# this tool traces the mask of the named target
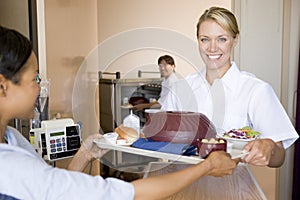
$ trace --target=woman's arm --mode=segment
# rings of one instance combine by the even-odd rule
[[[283,163],[285,159],[285,150],[282,144],[282,142],[277,142],[276,144],[273,140],[269,139],[259,139],[249,142],[246,146],[245,144],[244,150],[249,151],[250,153],[244,157],[243,162],[258,166],[259,166],[280,167]]]
[[[144,179],[140,179],[132,182],[134,186],[135,190],[135,199],[152,199],[163,199],[176,193],[180,191],[200,178],[204,176],[217,176],[219,177],[231,174],[237,165],[239,160],[232,160],[229,155],[222,151],[218,151],[210,154],[208,158],[198,164],[192,166],[179,171],[161,176],[152,177]]]
[[[134,110],[139,111],[140,111],[144,109],[151,109],[149,108],[155,109],[153,108],[157,109],[160,108],[160,104],[156,101],[154,102],[146,103],[138,104],[134,106],[133,107]]]
[[[67,168],[69,170],[75,171],[79,171],[81,172],[86,168],[88,164],[92,159],[91,155],[85,149],[81,148],[80,148],[74,156],[69,164]]]

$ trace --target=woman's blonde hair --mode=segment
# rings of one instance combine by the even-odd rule
[[[239,30],[236,18],[232,12],[224,8],[218,7],[212,7],[208,9],[201,15],[197,24],[197,32],[196,34],[198,39],[199,37],[199,30],[201,23],[207,20],[212,20],[217,23],[225,30],[229,33],[230,33],[233,38],[237,38],[235,37],[239,34]]]

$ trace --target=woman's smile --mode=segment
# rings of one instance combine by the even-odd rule
[[[216,55],[208,55],[208,58],[212,60],[218,60],[222,55],[223,54],[218,54]]]

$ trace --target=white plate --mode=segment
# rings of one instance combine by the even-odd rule
[[[226,137],[220,134],[218,134],[218,138],[219,137],[223,139],[226,139],[232,141],[238,141],[245,142],[249,142],[256,139],[256,138],[243,139],[235,138]]]
[[[242,150],[245,145],[251,141],[255,140],[256,139],[258,138],[243,139],[233,138],[225,137],[224,138],[223,133],[221,133],[223,134],[219,133],[216,135],[220,138],[227,140],[227,142],[229,142],[233,143],[233,148],[236,149]]]

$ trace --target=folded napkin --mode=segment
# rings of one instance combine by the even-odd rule
[[[159,142],[151,140],[151,139],[140,138],[134,142],[131,146],[134,147],[142,149],[150,150],[168,153],[174,154],[185,155],[196,155],[196,148],[195,146],[191,146],[187,144],[176,144],[168,142]]]

